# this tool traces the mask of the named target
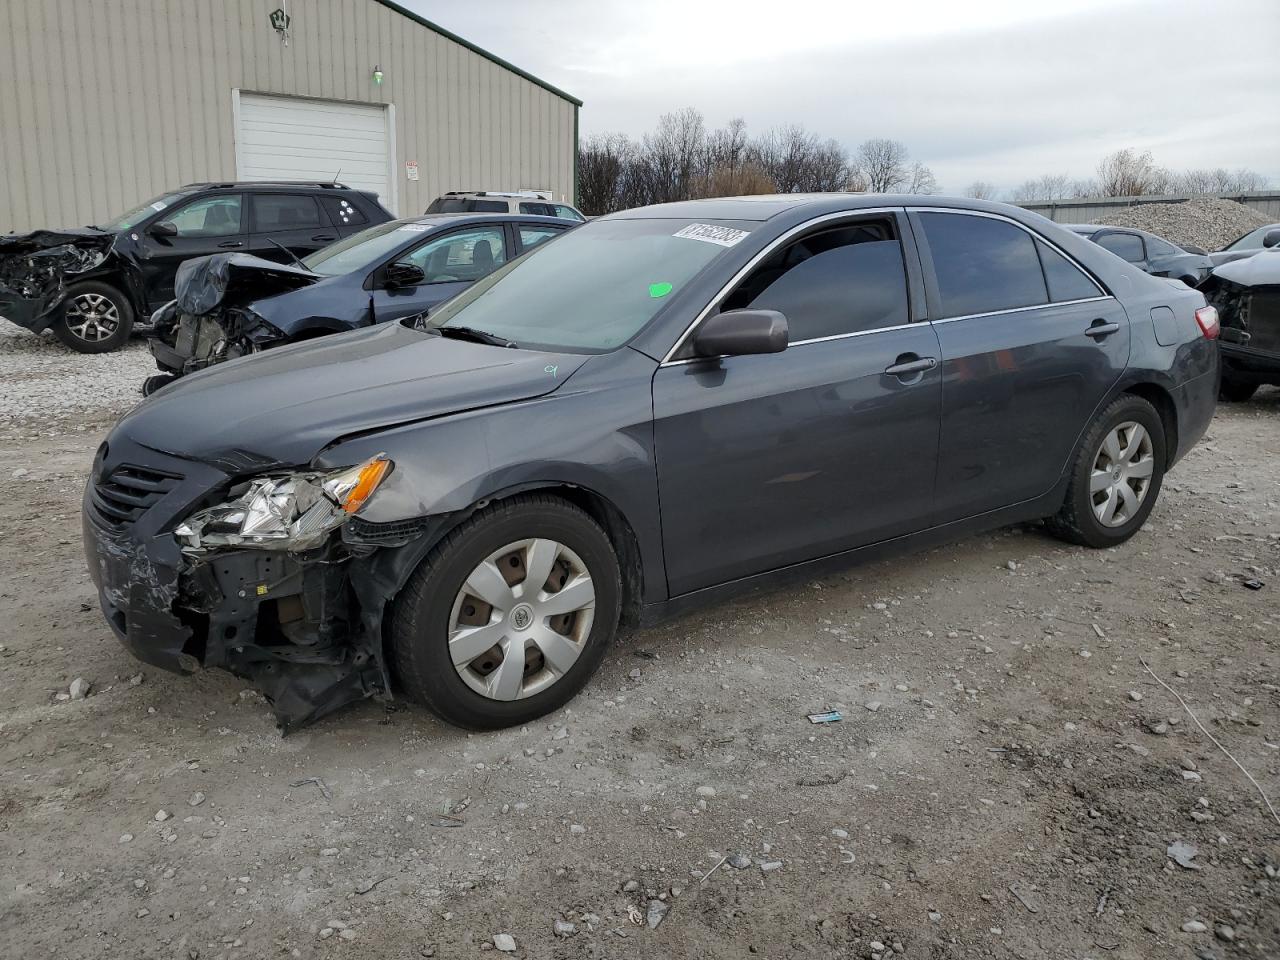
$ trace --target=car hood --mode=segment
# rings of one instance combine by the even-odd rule
[[[324,278],[302,267],[279,263],[243,253],[209,255],[185,261],[178,267],[175,278],[175,297],[179,311],[197,315],[207,314],[218,307],[238,306],[265,297],[294,290],[317,283]]]
[[[1268,250],[1254,256],[1229,262],[1215,268],[1212,276],[1230,282],[1242,287],[1280,286],[1280,253],[1273,253]]]
[[[587,356],[520,350],[450,339],[393,323],[277,348],[191,374],[159,390],[128,413],[115,428],[134,442],[172,455],[211,463],[234,473],[309,463],[325,446],[345,436],[489,406],[540,397],[553,392],[587,360]]]

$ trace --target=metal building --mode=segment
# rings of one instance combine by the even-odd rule
[[[0,0],[0,232],[101,222],[173,186],[193,182],[245,179],[332,180],[375,191],[393,213],[410,216],[446,190],[544,189],[571,201],[576,192],[578,100],[389,0]]]

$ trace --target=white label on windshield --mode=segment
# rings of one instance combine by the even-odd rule
[[[429,229],[428,225],[412,223],[410,224],[406,224],[398,228],[398,232],[425,232]]]
[[[160,201],[156,201],[151,204],[152,208],[157,211],[161,211],[166,208],[166,204]]]
[[[703,241],[731,248],[747,236],[749,232],[732,228],[701,223],[695,223],[689,225],[677,232],[672,236]]]

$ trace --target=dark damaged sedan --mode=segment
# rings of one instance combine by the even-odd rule
[[[176,299],[157,312],[149,346],[162,375],[148,379],[144,393],[187,373],[264,349],[424,313],[514,258],[577,225],[556,218],[500,214],[426,216],[380,224],[355,234],[286,266],[244,254],[220,254],[188,261],[179,268],[175,286]]]
[[[565,703],[591,676],[620,627],[700,605],[781,574],[802,574],[1003,524],[1043,518],[1052,533],[1090,547],[1116,546],[1135,534],[1157,501],[1164,473],[1198,441],[1212,415],[1218,382],[1217,317],[1198,292],[1152,277],[1035,214],[999,204],[928,197],[789,195],[691,202],[633,210],[592,221],[494,272],[422,321],[387,324],[266,352],[187,377],[143,402],[119,423],[99,452],[84,499],[87,558],[112,629],[140,659],[175,672],[224,667],[259,684],[287,730],[355,699],[402,691],[457,725],[482,729],[526,722]]]

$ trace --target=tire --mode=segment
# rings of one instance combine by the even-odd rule
[[[606,534],[586,512],[553,496],[529,495],[503,500],[476,513],[432,548],[395,599],[390,622],[391,657],[399,681],[407,695],[455,726],[482,731],[527,723],[564,705],[582,688],[598,666],[616,636],[621,608],[621,576],[616,554]],[[541,586],[556,586],[556,592],[525,589],[530,567],[551,571]],[[586,597],[583,575],[594,592],[593,607],[564,614],[550,613]],[[462,666],[455,666],[449,639],[451,634]],[[558,601],[559,591],[566,586],[574,588]],[[472,636],[470,646],[462,646],[464,634]],[[487,604],[480,591],[496,602]]]
[[[1105,408],[1086,432],[1073,456],[1069,483],[1062,508],[1045,523],[1050,533],[1071,543],[1098,548],[1110,547],[1125,542],[1142,526],[1158,499],[1167,461],[1166,440],[1162,420],[1154,407],[1143,398],[1127,394],[1118,398]],[[1105,521],[1096,510],[1107,512],[1108,506],[1114,512]],[[1130,442],[1136,446],[1132,457],[1127,457]],[[1145,441],[1139,431],[1132,429],[1135,425],[1145,432]],[[1106,488],[1094,490],[1096,484],[1107,484]],[[1117,451],[1123,456],[1118,460],[1111,455]]]
[[[115,287],[96,281],[86,281],[69,287],[57,321],[52,326],[53,333],[66,345],[77,352],[95,354],[113,351],[121,348],[128,340],[134,323],[134,312],[127,298]]]
[[[1247,402],[1252,398],[1259,386],[1257,382],[1235,379],[1224,375],[1220,383],[1219,392],[1220,399],[1227,402]]]

